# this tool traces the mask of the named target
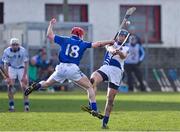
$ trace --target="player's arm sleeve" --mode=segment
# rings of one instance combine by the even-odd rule
[[[10,60],[10,59],[7,52],[5,50],[2,57],[3,64],[4,62],[4,69],[6,74],[7,72],[7,76],[9,76],[8,73],[8,68]]]
[[[145,57],[145,52],[143,47],[141,46],[140,45],[140,49],[139,53],[140,51],[140,56],[139,61],[143,61],[143,60]]]
[[[65,38],[61,36],[55,35],[54,40],[55,43],[60,45],[64,42]]]
[[[24,50],[24,62],[28,62],[29,60],[29,56],[27,50]]]
[[[84,42],[83,46],[84,44],[86,48],[91,48],[92,46],[92,42]]]
[[[5,63],[9,63],[10,61],[9,55],[8,55],[6,51],[5,50],[2,57],[2,61]]]

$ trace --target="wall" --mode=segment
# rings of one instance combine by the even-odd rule
[[[104,39],[111,39],[118,30],[118,27],[120,23],[119,8],[121,4],[144,5],[161,5],[162,9],[161,11],[161,15],[162,25],[161,23],[162,32],[161,37],[162,35],[162,44],[157,45],[155,46],[174,47],[180,47],[179,40],[180,42],[180,37],[178,37],[178,34],[180,34],[179,25],[180,17],[179,13],[180,11],[179,4],[180,6],[180,1],[178,0],[148,0],[150,1],[144,0],[125,0],[127,1],[121,0],[90,0],[92,1],[86,0],[69,0],[68,2],[72,4],[88,4],[89,20],[89,22],[93,24],[94,29],[93,31],[93,35],[94,41]],[[5,23],[20,22],[24,21],[43,22],[45,21],[45,3],[62,3],[62,0],[0,0],[0,1],[4,1],[5,5],[5,12],[4,10],[5,18]]]

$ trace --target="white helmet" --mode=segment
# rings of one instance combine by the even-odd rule
[[[19,41],[19,39],[15,38],[11,38],[10,43],[10,45],[14,44],[17,43],[15,44],[20,44]]]

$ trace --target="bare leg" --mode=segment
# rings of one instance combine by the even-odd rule
[[[50,77],[47,81],[42,81],[38,83],[33,84],[28,88],[25,90],[24,95],[27,96],[33,91],[38,89],[42,87],[44,88],[48,88],[47,87],[52,85],[57,82],[57,81]]]
[[[9,111],[14,111],[14,85],[15,81],[13,78],[10,83],[9,81],[8,85],[7,83],[8,91],[9,105]]]
[[[90,80],[93,86],[93,88],[95,92],[96,95],[97,90],[97,86],[99,83],[103,81],[103,79],[101,75],[97,72],[96,71],[92,73],[91,78]]]
[[[83,77],[78,81],[75,82],[87,90],[88,98],[91,105],[91,108],[96,111],[97,111],[97,109],[95,95],[92,84],[90,83],[89,79],[85,76]]]
[[[22,91],[24,93],[27,88],[28,81],[27,76],[25,79],[20,81],[20,83]],[[29,101],[28,96],[26,96],[23,94],[24,97],[24,111],[27,112],[29,111]]]
[[[95,95],[96,97],[97,90],[97,86],[101,81],[102,83],[103,79],[101,75],[97,72],[96,71],[92,73],[90,81],[93,87],[94,93],[95,91]],[[90,106],[90,100],[89,102],[89,108]]]
[[[84,77],[83,77],[78,81],[76,81],[76,83],[83,87],[83,89],[84,87],[86,91],[87,90],[88,97],[91,103],[92,102],[96,102],[95,97],[94,90],[93,92],[93,87],[89,80],[85,75]]]
[[[113,108],[113,103],[116,95],[118,91],[119,90],[111,89],[113,88],[108,88],[107,97],[105,108],[104,112],[105,110],[105,116],[103,120],[103,125],[102,126],[103,128],[107,127],[107,122],[108,124],[110,114]]]
[[[53,85],[53,84],[57,82],[58,81],[53,80],[55,79],[49,78],[48,80],[39,82],[40,85],[41,83],[41,87],[46,88]]]

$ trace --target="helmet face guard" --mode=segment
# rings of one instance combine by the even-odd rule
[[[73,27],[71,31],[71,34],[75,35],[81,38],[83,37],[85,32],[84,29],[83,29],[80,27]]]
[[[123,29],[121,29],[118,34],[118,36],[122,35],[127,36],[129,32],[127,30]]]
[[[11,38],[10,43],[10,45],[11,49],[9,49],[13,52],[15,52],[19,51],[20,47],[19,48],[20,44],[19,39],[15,38]]]
[[[118,34],[118,38],[120,36],[125,36],[124,40],[122,40],[124,41],[120,43],[126,43],[127,40],[130,34],[127,30],[123,29],[121,29]]]
[[[17,44],[19,45],[20,43],[19,44],[19,39],[15,38],[11,38],[10,43],[10,45]]]

